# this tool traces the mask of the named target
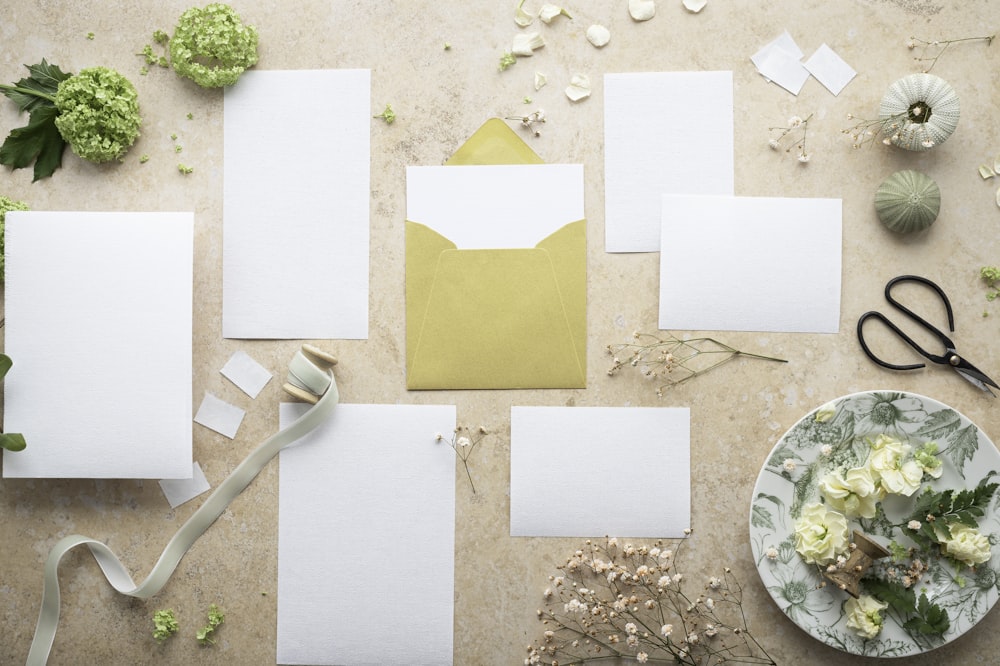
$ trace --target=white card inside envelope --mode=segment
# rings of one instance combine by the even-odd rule
[[[192,292],[193,213],[14,212],[6,216],[6,352],[15,363],[5,380],[4,430],[24,433],[28,448],[16,453],[4,452],[4,477],[117,478],[191,478],[192,470]]]
[[[598,537],[603,536],[662,537],[683,537],[683,530],[690,527],[690,412],[685,408],[557,407],[513,407],[511,411],[511,457],[510,536]],[[613,491],[600,493],[600,502],[581,501],[581,494],[608,485],[607,459],[636,462],[628,467],[628,481],[615,485]]]
[[[500,165],[407,167],[407,219],[427,226],[451,241],[460,249],[532,248],[540,241],[569,223],[585,219],[583,165],[555,164],[551,165]]]
[[[455,454],[447,443],[435,441],[435,432],[453,433],[456,416],[455,406],[419,405],[339,405],[323,425],[280,453],[279,476],[277,662],[283,664],[372,664],[406,666],[413,664],[451,665],[453,652],[454,566]],[[281,404],[280,423],[283,428],[304,412],[308,405]],[[391,572],[377,563],[379,551],[392,560]]]
[[[841,199],[810,198],[689,197],[665,195],[663,199],[663,225],[661,233],[659,328],[674,330],[723,330],[832,333],[839,331],[842,239]]]

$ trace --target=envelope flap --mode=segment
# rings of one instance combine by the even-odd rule
[[[405,306],[407,322],[423,320],[441,252],[455,248],[454,244],[446,238],[425,225],[407,220],[405,224],[405,268],[407,276],[405,283]],[[417,339],[419,335],[419,327],[406,325],[406,338],[407,350],[415,349]]]
[[[485,165],[508,164],[542,164],[543,160],[500,118],[490,118],[444,163],[448,165]]]
[[[578,357],[585,358],[586,352],[586,301],[587,259],[586,220],[580,220],[566,225],[538,243],[537,247],[548,251],[558,283],[564,307]]]
[[[441,253],[417,338],[408,349],[407,388],[434,389],[532,388],[584,387],[586,380],[582,360],[578,355],[549,251],[539,248],[501,250],[446,250]]]

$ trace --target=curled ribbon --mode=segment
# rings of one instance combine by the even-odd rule
[[[321,424],[339,401],[339,395],[331,367],[336,361],[307,347],[295,354],[289,366],[289,383],[313,396],[314,406],[287,427],[268,438],[254,449],[187,520],[170,540],[146,579],[136,585],[125,567],[112,551],[102,542],[80,535],[72,535],[62,538],[50,551],[44,569],[42,603],[26,666],[44,666],[48,660],[58,624],[60,611],[60,594],[58,580],[58,567],[63,556],[77,546],[86,545],[94,557],[109,583],[121,594],[143,599],[156,595],[166,583],[182,558],[198,538],[213,524],[226,508],[253,480],[270,460],[282,449],[298,440]]]

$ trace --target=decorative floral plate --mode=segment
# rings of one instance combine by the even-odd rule
[[[900,657],[923,653],[952,641],[971,629],[997,602],[1000,583],[1000,512],[995,492],[978,521],[978,529],[993,544],[988,562],[960,569],[945,558],[929,558],[926,569],[912,589],[947,612],[951,624],[942,634],[929,636],[904,629],[899,619],[887,611],[879,632],[869,639],[848,626],[847,593],[828,582],[825,586],[820,566],[807,563],[796,549],[795,525],[805,506],[822,500],[820,481],[836,470],[859,466],[866,461],[872,440],[883,434],[893,437],[916,449],[932,441],[938,443],[941,478],[924,477],[919,490],[910,497],[892,496],[880,502],[874,518],[849,518],[848,523],[881,545],[910,545],[905,519],[927,485],[934,491],[974,489],[1000,472],[1000,454],[990,440],[961,413],[935,400],[913,393],[878,391],[846,395],[808,413],[779,439],[759,474],[751,502],[750,529],[752,552],[762,581],[776,603],[794,623],[820,641],[848,653],[879,657]]]

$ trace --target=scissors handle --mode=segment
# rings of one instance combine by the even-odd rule
[[[946,354],[940,355],[932,354],[924,349],[882,313],[870,310],[859,318],[857,326],[857,335],[861,346],[866,355],[874,362],[883,367],[896,370],[911,370],[925,367],[924,363],[908,364],[894,364],[881,360],[871,351],[864,338],[863,326],[866,321],[873,318],[879,320],[923,357],[937,364],[954,365],[961,360],[954,352],[954,344],[951,339],[936,327],[895,299],[892,294],[893,287],[902,282],[916,282],[931,288],[940,297],[946,308],[949,326],[949,331],[954,331],[954,321],[952,308],[949,300],[943,290],[929,279],[914,275],[902,275],[890,280],[885,287],[885,298],[894,307],[937,337],[944,348]]]

